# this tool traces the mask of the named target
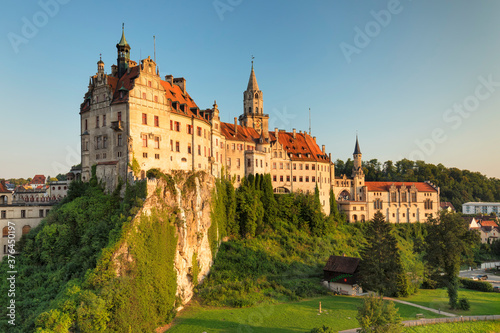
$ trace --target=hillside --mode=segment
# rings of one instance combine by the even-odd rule
[[[366,177],[365,181],[388,181],[417,182],[430,181],[440,187],[441,195],[441,201],[447,201],[452,203],[457,211],[461,211],[463,203],[473,201],[496,202],[500,202],[500,179],[494,178],[490,178],[478,172],[472,172],[468,170],[461,170],[457,168],[447,168],[441,164],[435,165],[419,161],[412,161],[405,159],[396,162],[388,161],[382,163],[375,159],[363,162],[363,169]],[[338,177],[343,174],[350,175],[352,171],[353,161],[349,158],[347,161],[337,160],[335,163],[335,173]]]

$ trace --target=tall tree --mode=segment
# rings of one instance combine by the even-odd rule
[[[442,274],[448,291],[449,299],[449,304],[452,309],[457,308],[458,292],[458,276],[460,267],[462,263],[471,263],[473,259],[473,250],[480,242],[479,235],[474,231],[468,229],[467,222],[463,220],[459,214],[442,212],[438,218],[430,218],[427,223],[429,229],[426,239],[427,249],[425,257],[427,270],[432,272],[430,277],[431,281],[440,279]]]
[[[361,306],[358,310],[357,319],[361,327],[361,329],[357,332],[366,333],[374,333],[389,332],[393,333],[402,332],[401,318],[398,313],[398,309],[394,305],[393,301],[385,301],[380,297],[376,297],[372,295],[371,296],[365,297]]]
[[[408,281],[401,262],[400,253],[397,240],[393,232],[393,228],[391,224],[385,221],[384,215],[379,211],[376,212],[372,221],[368,222],[365,231],[366,244],[361,251],[360,279],[364,289],[376,291],[381,295],[395,296],[396,295],[407,295],[408,291]]]

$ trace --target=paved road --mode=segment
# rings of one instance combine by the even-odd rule
[[[485,273],[484,269],[476,269],[472,271],[460,271],[459,277],[460,276],[461,277],[471,278],[478,275],[484,275],[486,274],[488,277],[487,283],[488,282],[492,283],[493,286],[499,286],[500,288],[500,277],[499,275],[495,275],[491,273]]]
[[[385,299],[400,303],[415,307],[419,308],[432,312],[445,316],[450,317],[454,317],[457,315],[450,313],[449,313],[431,308],[430,308],[413,303],[408,302],[392,298],[388,297],[382,297]]]

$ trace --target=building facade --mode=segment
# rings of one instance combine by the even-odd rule
[[[429,182],[394,182],[366,181],[362,167],[362,155],[357,137],[353,157],[354,163],[351,178],[344,175],[335,177],[333,187],[339,209],[344,213],[349,222],[366,221],[372,219],[377,211],[381,211],[388,221],[394,223],[406,223],[423,222],[432,216],[437,217],[440,207],[439,188]]]
[[[500,203],[486,202],[467,202],[462,205],[462,213],[465,214],[480,214],[489,215],[493,213],[497,215],[499,214],[500,210]]]
[[[221,122],[217,102],[210,109],[200,109],[187,91],[185,78],[160,77],[156,63],[149,57],[138,64],[130,59],[130,47],[122,30],[122,38],[116,46],[118,51],[117,64],[112,66],[111,74],[105,74],[103,60],[97,62],[97,73],[90,77],[88,90],[80,107],[81,124],[82,170],[81,179],[85,181],[90,178],[92,165],[96,165],[96,175],[107,183],[111,190],[120,179],[144,178],[148,169],[157,168],[167,173],[173,170],[203,170],[217,177],[222,176],[222,172],[234,178],[236,186],[241,182],[242,178],[254,173],[271,174],[274,191],[278,193],[287,193],[295,191],[313,192],[318,187],[324,211],[329,212],[329,192],[334,174],[334,168],[330,155],[325,154],[325,147],[319,148],[316,138],[305,132],[287,132],[277,129],[270,132],[268,126],[269,115],[264,113],[263,94],[258,85],[253,65],[247,87],[243,94],[243,113],[231,123]]]

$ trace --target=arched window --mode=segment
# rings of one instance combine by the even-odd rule
[[[255,98],[259,98],[258,93],[255,93]]]
[[[29,233],[30,229],[31,231],[31,226],[27,225],[25,225],[24,227],[23,225],[22,231],[22,235],[24,235],[28,233]]]
[[[365,222],[365,215],[361,215],[361,221],[364,222]]]
[[[3,237],[8,237],[8,228],[6,225],[3,229]]]
[[[357,214],[353,215],[353,221],[356,222],[357,222],[357,215],[355,215]]]

